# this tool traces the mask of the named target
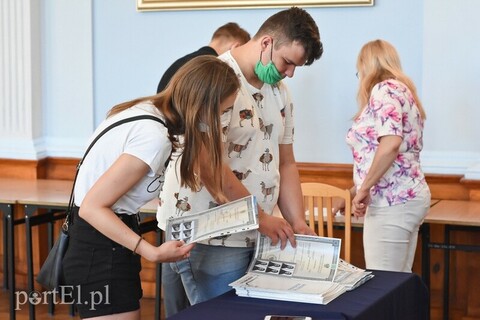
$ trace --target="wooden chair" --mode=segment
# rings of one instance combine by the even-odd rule
[[[326,222],[323,213],[325,208],[327,213],[332,213],[332,200],[337,197],[345,199],[345,221],[344,225],[345,227],[344,240],[342,240],[342,245],[344,253],[343,259],[349,263],[351,259],[351,197],[349,189],[342,189],[334,186],[321,183],[301,183],[305,209],[308,210],[308,225],[320,236],[333,237],[333,230],[334,218],[332,214],[326,214]],[[315,217],[315,212],[318,211],[317,217]],[[325,224],[327,232],[325,233]]]

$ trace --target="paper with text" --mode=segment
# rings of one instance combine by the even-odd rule
[[[271,274],[277,274],[282,276],[291,277],[302,279],[333,281],[340,258],[341,239],[303,235],[295,235],[296,243],[296,248],[293,248],[289,242],[283,250],[280,247],[280,243],[272,247],[270,238],[259,234],[254,258],[248,269],[249,272]]]
[[[166,240],[182,240],[186,243],[196,242],[216,237],[226,236],[230,234],[241,232],[258,228],[258,216],[257,203],[254,196],[249,196],[200,212],[180,217],[171,218],[167,221],[166,234]]]

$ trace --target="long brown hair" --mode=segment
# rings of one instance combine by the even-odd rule
[[[360,51],[357,61],[357,68],[360,79],[359,82],[359,87],[357,95],[357,101],[359,105],[359,110],[353,118],[357,118],[361,113],[363,109],[367,104],[374,86],[382,81],[390,79],[395,79],[401,82],[407,86],[411,92],[414,98],[422,119],[426,119],[426,115],[421,102],[418,96],[416,88],[413,82],[402,70],[400,59],[396,49],[389,42],[382,40],[375,40],[365,44]]]
[[[211,191],[218,197],[223,198],[222,185],[222,151],[223,147],[220,117],[220,103],[236,92],[240,86],[239,80],[233,70],[224,62],[213,56],[199,56],[189,61],[175,73],[165,90],[156,95],[137,99],[117,105],[109,111],[108,116],[115,114],[144,101],[149,101],[159,109],[165,117],[170,139],[173,143],[174,149],[183,148],[180,170],[181,185],[188,187],[197,192],[201,189],[201,183],[199,178],[200,154],[203,147],[211,163],[214,184]],[[184,134],[184,141],[182,146],[175,135]],[[201,128],[200,123],[208,125]]]

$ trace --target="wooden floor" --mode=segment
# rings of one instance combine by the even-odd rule
[[[35,314],[37,320],[59,320],[63,319],[74,320],[81,319],[77,316],[73,317],[69,316],[70,305],[61,305],[59,304],[55,306],[55,313],[53,316],[48,313],[48,306],[44,304],[38,304],[35,309],[36,310]],[[147,298],[143,298],[141,301],[141,319],[155,319],[155,299]],[[0,319],[5,320],[9,319],[9,306],[8,291],[0,288]],[[28,305],[19,306],[20,310],[16,311],[16,320],[25,320],[29,319],[29,314]],[[161,319],[164,319],[163,314]]]

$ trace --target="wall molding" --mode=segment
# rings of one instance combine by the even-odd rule
[[[42,91],[40,78],[41,72],[41,27],[40,20],[41,6],[40,1],[30,0],[5,0],[0,7],[0,14],[2,18],[2,36],[0,40],[0,45],[2,53],[2,59],[0,59],[0,107],[0,149],[3,157],[6,149],[8,159],[14,157],[22,159],[39,159],[45,157],[41,143],[39,146],[38,141],[42,136],[42,110],[41,97]]]
[[[9,178],[34,179],[48,179],[73,180],[79,159],[75,157],[49,157],[39,160],[0,159],[0,177]],[[440,199],[447,199],[480,200],[480,179],[469,179],[461,174],[426,174],[426,178],[431,190],[433,198]],[[352,176],[352,165],[348,164],[298,162],[297,164],[302,182],[321,182],[331,184],[343,188],[349,188],[353,185]]]

